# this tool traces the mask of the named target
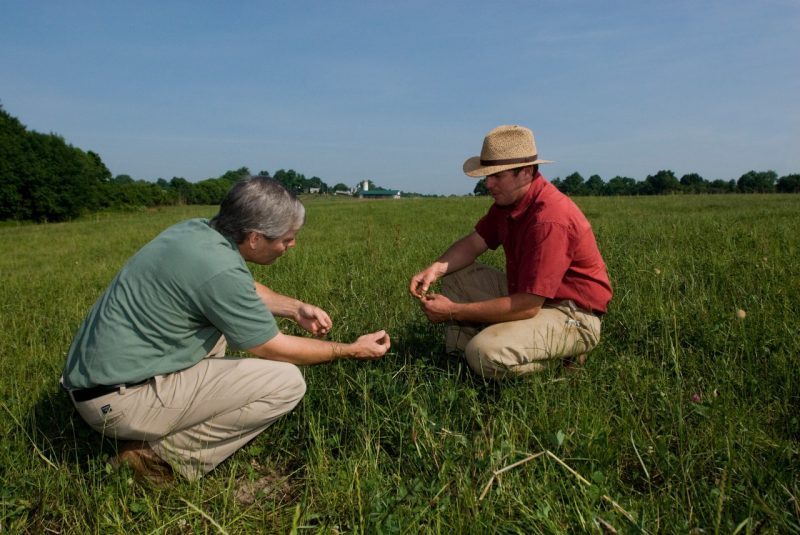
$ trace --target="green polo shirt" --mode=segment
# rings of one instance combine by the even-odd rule
[[[208,219],[191,219],[168,228],[140,250],[128,261],[93,307],[72,341],[64,371],[64,384],[70,388],[137,382],[153,376],[186,369],[203,359],[224,333],[230,347],[246,349],[263,344],[279,333],[276,321],[256,292],[253,278],[236,245],[209,226]]]

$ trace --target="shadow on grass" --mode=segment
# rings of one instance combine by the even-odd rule
[[[408,324],[393,335],[397,342],[393,344],[392,352],[405,357],[407,361],[424,370],[422,373],[444,376],[456,387],[467,387],[475,389],[481,400],[490,403],[499,399],[501,395],[503,382],[487,380],[474,373],[469,367],[463,356],[448,355],[445,351],[444,340],[444,327],[440,325],[435,325],[425,321],[416,321]]]
[[[45,392],[34,405],[29,414],[28,430],[30,438],[44,457],[59,465],[74,465],[79,472],[88,472],[97,459],[104,459],[115,453],[115,445],[113,440],[103,438],[88,426],[77,413],[67,393],[56,386],[56,389]]]

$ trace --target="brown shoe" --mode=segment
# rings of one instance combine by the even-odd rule
[[[562,364],[565,370],[566,371],[571,373],[580,371],[585,364],[588,356],[587,352],[573,357],[568,357],[563,359]]]
[[[146,442],[140,441],[122,441],[118,441],[118,454],[109,461],[114,468],[119,469],[123,464],[127,464],[133,471],[136,477],[158,487],[168,486],[174,482],[174,474],[171,466],[154,452]]]

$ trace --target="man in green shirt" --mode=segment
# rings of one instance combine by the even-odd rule
[[[305,209],[296,197],[269,177],[250,177],[235,184],[222,202],[219,213],[211,220],[193,219],[168,228],[134,255],[116,276],[82,324],[70,348],[61,381],[80,415],[94,430],[122,441],[114,464],[128,463],[137,474],[156,484],[171,481],[174,469],[190,480],[200,478],[297,405],[305,392],[305,383],[297,365],[316,364],[342,358],[381,358],[391,346],[385,330],[367,334],[348,344],[282,334],[273,316],[289,317],[317,338],[326,335],[333,325],[323,309],[276,292],[255,281],[245,263],[271,264],[295,244],[295,238],[305,221]],[[246,351],[260,358],[225,358],[226,345]]]

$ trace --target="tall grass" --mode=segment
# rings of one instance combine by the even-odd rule
[[[159,490],[135,485],[129,471],[113,472],[105,461],[115,451],[82,423],[56,384],[71,337],[93,302],[127,258],[169,224],[189,217],[213,215],[214,207],[175,208],[152,212],[105,214],[66,224],[0,226],[0,457],[0,532],[108,533],[391,532],[557,533],[610,530],[658,533],[800,533],[800,375],[798,371],[800,292],[800,197],[731,195],[646,198],[578,198],[593,224],[616,294],[604,323],[602,341],[580,373],[566,375],[559,370],[494,385],[474,377],[462,362],[443,356],[442,328],[428,324],[406,289],[410,277],[471,228],[489,204],[482,198],[419,199],[392,201],[308,200],[308,221],[295,249],[271,267],[252,266],[256,278],[277,290],[322,306],[334,318],[333,340],[348,340],[364,332],[384,328],[393,336],[393,349],[383,360],[368,363],[344,362],[304,369],[309,390],[300,406],[201,481]],[[502,268],[503,255],[492,251],[484,260]]]

